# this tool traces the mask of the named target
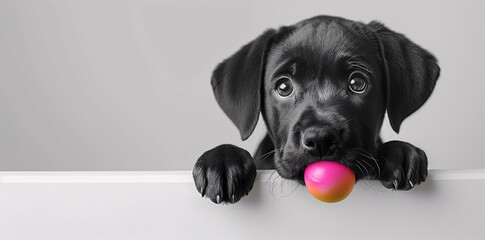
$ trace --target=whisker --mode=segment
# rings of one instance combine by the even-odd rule
[[[278,155],[281,150],[285,148],[283,147],[281,148],[276,148],[270,151],[265,153],[266,154],[261,155],[261,158],[264,159],[268,157],[269,156],[274,153],[276,155]]]
[[[271,154],[276,153],[277,150],[276,149],[271,151],[270,151],[262,155],[261,156],[262,161],[263,160],[270,156]]]
[[[276,173],[278,172],[277,171],[273,171],[269,177],[267,181],[267,183],[269,186],[269,193],[274,197],[276,197],[274,190],[274,189],[276,186],[277,182],[278,182],[282,179],[280,175]],[[277,174],[277,175],[275,178],[274,175]]]
[[[370,158],[372,159],[377,167],[378,172],[378,176],[376,177],[378,180],[381,174],[381,171],[376,159],[374,157]]]
[[[372,159],[375,164],[377,168],[377,176],[375,176],[378,180],[379,176],[380,178],[381,172],[378,162],[378,161],[379,160],[374,157],[368,152],[363,149],[356,149],[360,151],[362,151],[358,153],[360,154],[368,159]],[[363,162],[366,162],[369,166],[369,163],[365,161]]]
[[[364,156],[365,156],[370,159],[373,160],[376,166],[378,171],[377,170],[378,174],[376,178],[379,178],[381,173],[380,168],[377,162],[377,159],[376,159],[369,153],[363,150],[361,150],[368,154],[369,155],[366,155],[362,153],[360,153]]]
[[[293,176],[292,173],[293,175],[293,170],[295,166],[297,163],[297,161],[293,161],[293,162],[290,167],[290,172],[289,176],[292,177]]]
[[[280,180],[281,177],[278,174],[278,176],[274,178],[270,187],[270,192],[274,198],[275,197],[276,197],[274,190],[274,188],[275,188],[277,184]],[[275,170],[272,175],[277,172]]]
[[[371,164],[366,161],[364,160],[366,159],[361,159],[362,161],[363,162],[367,164],[371,169],[373,168]]]
[[[356,164],[355,166],[357,166],[360,171],[362,175],[363,178],[365,175],[363,171],[360,167],[360,166]]]
[[[369,174],[369,172],[367,168],[359,161],[361,160],[357,160],[356,163],[363,167],[366,171],[367,174]]]
[[[297,189],[301,186],[299,184],[295,184],[295,186],[291,192],[285,196],[282,197],[287,197],[293,194],[296,190]]]
[[[344,121],[344,124],[346,124],[353,121],[353,119],[348,119]]]
[[[281,176],[278,175],[275,179],[273,183],[274,183],[273,186],[273,195],[274,193],[274,189],[278,183],[281,184],[283,182]]]
[[[372,74],[372,71],[367,68],[367,67],[360,65],[356,64],[352,64],[351,67],[357,68],[367,72],[371,74]]]
[[[358,58],[356,57],[355,57],[348,59],[348,63],[350,68],[357,68],[367,72],[371,74],[373,73],[371,72],[373,71],[369,70],[368,66],[360,61],[353,61],[354,58]],[[360,57],[362,56],[357,56]]]

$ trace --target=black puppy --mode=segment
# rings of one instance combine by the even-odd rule
[[[253,159],[247,151],[232,145],[222,145],[206,152],[197,161],[193,170],[194,181],[199,192],[217,203],[225,202],[234,203],[251,190],[256,174],[256,169],[276,169],[282,177],[297,180],[304,185],[303,176],[306,165],[321,160],[336,161],[348,166],[355,172],[357,180],[364,178],[378,179],[388,188],[407,190],[424,181],[427,176],[427,156],[422,150],[406,142],[394,141],[382,143],[379,134],[386,109],[393,130],[399,132],[402,121],[423,105],[434,89],[440,70],[435,57],[402,35],[391,30],[376,21],[366,24],[335,17],[319,16],[277,30],[269,29],[217,66],[213,73],[211,82],[216,99],[224,111],[239,129],[242,139],[247,139],[253,131],[261,111],[268,133],[257,150]]]

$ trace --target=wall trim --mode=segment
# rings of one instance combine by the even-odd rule
[[[0,183],[184,183],[193,182],[191,171],[0,171]],[[456,170],[434,169],[429,171],[428,179],[437,180],[485,180],[485,169],[466,169]],[[265,182],[271,178],[277,178],[278,174],[273,170],[258,170],[256,181]]]

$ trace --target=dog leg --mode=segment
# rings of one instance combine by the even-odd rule
[[[424,151],[408,143],[399,141],[390,141],[379,146],[377,150],[379,159],[381,172],[379,178],[381,182],[385,187],[398,190],[408,190],[425,181],[428,173],[427,166],[428,168],[428,162],[427,157]]]
[[[236,203],[252,189],[256,174],[256,167],[252,157],[246,150],[232,145],[221,145],[204,153],[197,161],[193,170],[193,176],[196,187],[203,197],[206,196],[213,202],[217,204],[223,203]]]

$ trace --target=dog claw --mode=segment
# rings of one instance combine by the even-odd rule
[[[398,188],[398,181],[396,180],[393,181],[394,189],[397,190]]]
[[[409,181],[410,186],[413,188],[414,186],[415,185],[411,182],[413,181]]]
[[[202,197],[204,197],[203,188],[201,186],[200,192]]]
[[[232,195],[232,201],[234,204],[235,200],[235,195]]]
[[[217,194],[216,199],[217,204],[219,204],[221,199],[220,198],[219,194],[218,196]]]

